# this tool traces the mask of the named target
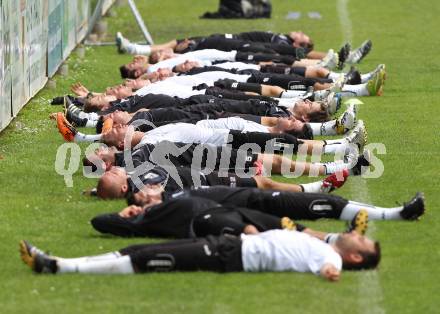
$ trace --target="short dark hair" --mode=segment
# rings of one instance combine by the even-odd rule
[[[325,122],[329,120],[330,116],[328,112],[328,105],[323,102],[319,102],[320,104],[320,109],[319,111],[307,113],[307,116],[310,122]]]
[[[159,56],[158,54],[160,53],[156,52],[152,52],[154,53],[151,53],[150,57],[149,55],[148,61],[150,64],[154,64],[158,62],[159,60]]]
[[[313,140],[313,132],[310,125],[307,123],[306,122],[303,126],[302,130],[285,130],[284,133],[286,133],[296,137],[300,139]]]
[[[120,71],[121,77],[125,79],[127,78],[132,79],[136,79],[137,77],[135,75],[135,71],[133,70],[127,69],[129,68],[125,65],[121,65],[119,69]]]
[[[100,108],[98,106],[94,105],[93,106],[90,100],[92,98],[88,96],[88,97],[84,99],[84,106],[83,108],[86,113],[95,112],[101,111],[100,110]]]
[[[343,265],[344,270],[364,270],[373,269],[377,268],[381,258],[381,249],[380,245],[378,241],[374,241],[374,251],[372,252],[364,252],[366,251],[359,252],[363,259],[361,263],[354,264],[352,263],[346,263],[346,261]]]

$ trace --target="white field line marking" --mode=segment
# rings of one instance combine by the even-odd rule
[[[375,271],[362,271],[359,276],[358,287],[358,312],[361,313],[383,314],[387,312],[382,308],[381,304],[383,301],[383,294],[378,271],[374,270]],[[365,179],[361,178],[356,178],[356,184],[351,184],[347,185],[350,194],[355,196],[356,200],[371,204],[371,200]],[[373,221],[369,221],[367,234],[369,237],[373,237],[376,230],[376,227]]]
[[[344,42],[352,42],[352,24],[349,15],[348,8],[348,4],[349,0],[338,0],[337,4],[337,8],[340,24],[342,30]]]
[[[379,276],[377,271],[365,271],[360,273],[360,277],[358,283],[358,311],[361,313],[367,313],[382,314],[387,313],[381,305],[383,298],[382,288],[380,284]],[[341,28],[343,35],[344,42],[352,42],[353,35],[352,30],[352,25],[349,14],[348,5],[349,0],[338,0],[337,5],[337,9]],[[356,200],[371,203],[371,200],[365,179],[359,178],[356,185],[350,184],[347,186],[351,192],[350,194],[356,196]],[[375,232],[375,225],[371,220],[369,223],[368,235],[373,236]]]

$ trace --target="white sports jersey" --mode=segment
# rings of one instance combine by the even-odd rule
[[[289,271],[319,273],[324,264],[332,264],[337,270],[342,270],[342,258],[330,245],[318,239],[301,232],[285,230],[273,230],[254,235],[242,235],[242,255],[243,267],[245,271],[253,272],[262,271]]]
[[[186,85],[175,83],[175,81],[171,80],[174,77],[145,86],[134,93],[140,96],[144,96],[148,94],[162,94],[167,95],[173,97],[188,98],[194,95],[204,94],[206,90],[193,90],[192,85]],[[197,85],[195,82],[192,83]]]
[[[241,62],[223,62],[225,63],[221,63],[215,64],[216,67],[220,67],[226,69],[248,70],[247,69],[257,70],[259,71],[261,67],[260,65],[247,63]]]
[[[212,119],[202,120],[196,123],[196,125],[209,128],[225,129],[234,130],[238,130],[244,132],[244,133],[249,132],[256,132],[269,133],[268,129],[267,127],[252,121],[250,121],[237,117],[229,117],[231,118]]]
[[[215,146],[221,146],[227,144],[229,132],[227,129],[219,129],[207,128],[187,123],[175,123],[158,127],[150,131],[146,132],[141,141],[136,147],[137,148],[145,144],[155,144],[162,141],[178,142],[183,143],[202,143],[211,144]]]
[[[147,71],[149,73],[157,71],[160,68],[169,68],[171,69],[175,66],[183,63],[188,60],[189,61],[197,61],[202,66],[207,66],[211,65],[213,61],[225,60],[226,61],[235,61],[235,57],[238,51],[233,51],[227,52],[214,49],[204,49],[181,54],[176,56],[176,57],[161,61],[155,64],[150,66]]]

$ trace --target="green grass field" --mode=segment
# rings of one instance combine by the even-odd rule
[[[439,117],[440,93],[439,24],[440,2],[432,0],[414,2],[409,0],[367,1],[291,1],[273,0],[273,18],[268,20],[201,20],[197,17],[207,10],[215,10],[217,1],[145,1],[137,3],[153,37],[157,43],[184,36],[255,30],[269,30],[280,32],[300,29],[310,34],[315,41],[317,50],[339,47],[351,35],[354,47],[369,37],[373,42],[373,50],[359,67],[362,71],[372,70],[379,62],[387,65],[387,78],[384,96],[364,98],[359,115],[366,123],[370,142],[386,144],[387,154],[380,157],[386,167],[383,176],[377,179],[352,178],[338,193],[346,198],[389,206],[409,199],[417,191],[424,191],[428,210],[420,222],[375,222],[370,234],[382,242],[383,259],[378,272],[345,272],[339,283],[329,283],[309,274],[280,273],[276,274],[215,274],[207,273],[138,275],[134,276],[37,276],[24,266],[18,255],[18,241],[24,238],[58,255],[71,257],[99,253],[146,241],[142,239],[122,239],[101,236],[92,229],[88,221],[98,213],[115,211],[125,206],[123,201],[100,201],[81,195],[81,191],[96,184],[96,179],[83,178],[81,167],[74,176],[74,188],[67,188],[62,177],[55,172],[54,166],[57,149],[63,142],[48,114],[60,109],[49,104],[51,98],[68,92],[71,83],[81,81],[92,90],[101,91],[104,87],[121,82],[117,65],[129,60],[129,56],[117,54],[114,47],[88,48],[84,60],[78,59],[74,52],[68,61],[70,73],[67,78],[56,77],[57,90],[42,90],[0,136],[0,274],[1,278],[0,309],[1,313],[84,313],[88,312],[103,313],[132,312],[156,313],[439,313],[439,290],[440,234],[439,230],[440,144]],[[118,29],[135,41],[141,38],[127,5],[115,9],[117,16],[108,19],[110,39]],[[343,228],[343,223],[338,221],[319,221],[308,225],[336,232]],[[342,27],[337,4],[347,2],[351,28]],[[298,20],[285,20],[288,11],[301,11],[302,17]],[[320,11],[322,19],[316,20],[306,17],[309,11]]]

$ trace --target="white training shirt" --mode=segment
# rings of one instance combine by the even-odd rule
[[[243,70],[247,70],[249,69],[254,70],[258,70],[258,72],[261,68],[261,66],[260,65],[247,63],[241,62],[226,62],[222,63],[218,63],[214,65],[217,67],[218,67],[230,70],[232,69]]]
[[[285,230],[272,230],[255,235],[242,235],[242,257],[243,267],[245,271],[253,272],[268,271],[284,271],[311,272],[318,275],[322,267],[326,264],[331,264],[338,270],[342,270],[342,258],[330,245],[318,239],[301,232]]]
[[[236,130],[242,131],[243,133],[250,132],[255,132],[270,133],[267,127],[255,122],[246,120],[242,118],[238,117],[228,117],[230,118],[212,119],[202,120],[197,122],[196,125],[209,128],[223,129]]]
[[[171,69],[175,66],[183,63],[186,61],[196,61],[202,66],[207,66],[211,65],[213,61],[218,61],[222,60],[229,61],[235,61],[237,51],[231,51],[227,52],[214,49],[204,49],[202,50],[192,51],[184,54],[176,55],[176,57],[161,61],[155,64],[150,66],[147,71],[149,73],[155,72],[160,68],[169,68]]]
[[[158,127],[150,131],[146,132],[141,141],[135,148],[137,148],[145,144],[155,144],[162,141],[178,142],[183,143],[196,143],[211,144],[215,146],[221,146],[227,144],[228,140],[229,130],[225,129],[220,129],[208,128],[187,123],[174,123]]]

